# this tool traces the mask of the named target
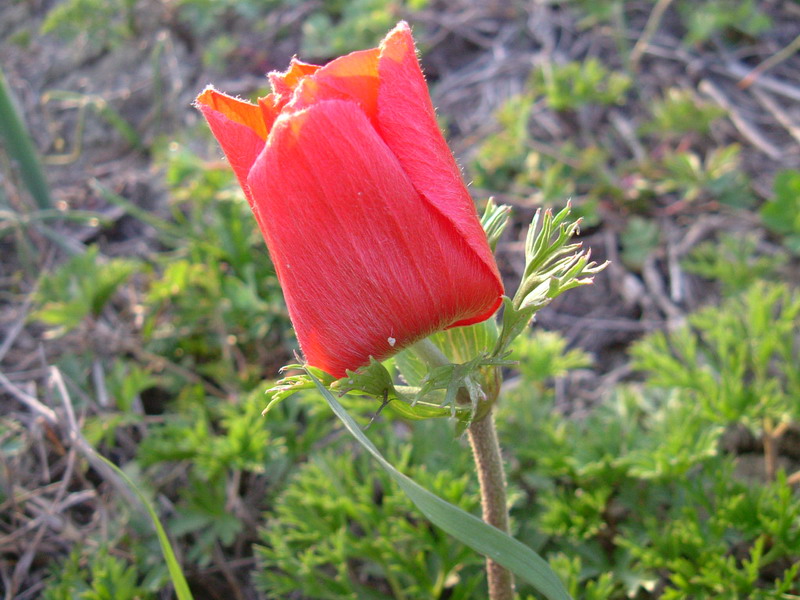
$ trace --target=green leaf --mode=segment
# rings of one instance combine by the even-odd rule
[[[511,206],[503,205],[498,206],[492,197],[488,199],[483,215],[481,218],[481,224],[486,234],[491,250],[494,252],[499,239],[509,222],[511,210]]]
[[[796,333],[800,327],[800,294],[783,284],[758,282],[739,295],[727,300],[720,307],[709,307],[691,316],[687,325],[669,333],[657,332],[638,342],[631,349],[635,367],[649,373],[648,384],[654,387],[682,389],[690,395],[702,409],[702,417],[718,424],[742,423],[758,435],[766,419],[775,423],[796,421],[800,415],[797,399],[800,394],[800,376],[796,368]]]
[[[420,389],[403,386],[395,386],[391,373],[383,364],[371,357],[370,364],[355,371],[347,370],[347,376],[336,381],[329,388],[342,394],[353,392],[383,399],[381,410],[385,406],[402,417],[413,420],[432,418],[451,417],[451,411],[426,399],[421,401],[414,399],[420,396]]]
[[[428,338],[445,356],[452,363],[466,363],[480,356],[485,356],[495,345],[499,334],[496,322],[494,318],[469,326],[452,328],[432,335]],[[421,386],[428,372],[428,367],[410,346],[397,354],[393,359],[395,365],[406,382],[412,386]]]
[[[517,368],[526,382],[543,382],[552,378],[565,376],[570,370],[588,367],[592,365],[592,358],[580,349],[567,350],[568,340],[556,332],[538,330],[532,334],[518,337],[512,345],[512,355],[518,362]]]
[[[778,280],[782,278],[781,270],[789,258],[788,253],[762,253],[759,249],[761,238],[756,232],[730,234],[722,234],[717,241],[710,241],[702,243],[695,248],[691,252],[682,262],[685,269],[690,272],[721,283],[725,297],[738,294],[759,280]]]
[[[570,222],[571,205],[569,204],[554,216],[550,209],[537,211],[529,227],[525,244],[525,267],[521,282],[513,298],[503,297],[503,315],[500,333],[491,356],[505,356],[509,345],[525,328],[535,313],[565,291],[583,285],[591,284],[595,275],[607,266],[607,261],[599,265],[591,260],[591,252],[582,248],[581,243],[572,243],[573,238],[579,233],[580,219]]]
[[[786,170],[777,174],[774,183],[774,197],[764,204],[760,212],[765,225],[773,232],[784,235],[800,234],[800,171]]]
[[[402,351],[393,357],[393,362],[404,380],[411,386],[420,386],[428,370],[426,363],[414,352],[407,348]]]
[[[506,296],[503,296],[503,313],[501,334],[497,341],[493,354],[497,356],[505,354],[510,343],[524,331],[537,309],[537,306],[529,306],[518,309],[514,308],[514,302]]]
[[[92,246],[83,254],[75,256],[44,277],[37,297],[42,309],[33,312],[32,317],[47,324],[60,327],[58,333],[63,333],[77,326],[85,318],[91,316],[97,318],[102,312],[104,307],[119,287],[127,281],[143,265],[136,259],[115,258],[107,260],[100,254],[97,246]]]
[[[529,227],[525,245],[526,264],[522,280],[513,300],[513,305],[517,310],[532,306],[539,310],[563,292],[574,287],[592,283],[594,275],[605,268],[607,262],[599,265],[590,260],[590,252],[582,248],[580,243],[570,243],[579,232],[579,221],[568,221],[572,206],[568,203],[555,217],[550,209],[543,212],[539,209]]]
[[[567,600],[571,598],[561,582],[545,561],[535,552],[507,534],[487,524],[476,517],[449,503],[425,489],[393,467],[381,454],[329,390],[309,372],[310,377],[333,411],[348,430],[405,492],[421,512],[435,525],[479,553],[490,558],[533,586],[551,600]]]
[[[514,363],[499,358],[489,357],[481,354],[469,361],[455,364],[451,363],[430,369],[423,380],[416,398],[415,403],[426,398],[433,393],[439,390],[445,390],[445,396],[443,406],[449,406],[452,417],[458,417],[461,422],[466,418],[470,421],[481,418],[491,406],[496,398],[497,382],[496,374],[491,369],[495,367],[508,366]],[[468,417],[464,413],[463,406],[458,406],[457,399],[461,390],[465,391],[471,407]]]
[[[50,195],[48,183],[27,128],[13,101],[10,89],[3,74],[0,69],[0,131],[5,142],[6,149],[10,156],[18,162],[22,179],[40,209],[50,208],[54,204]]]
[[[117,474],[135,494],[145,508],[155,528],[159,542],[178,600],[194,600],[189,587],[174,553],[172,546],[153,506],[133,482],[120,468],[100,454],[95,451],[94,454]]]
[[[58,326],[60,330],[67,331],[77,327],[89,313],[89,307],[85,302],[79,299],[68,302],[55,302],[44,304],[42,308],[33,313],[34,318],[44,324],[52,326]]]
[[[262,416],[265,416],[273,407],[294,394],[303,390],[315,389],[315,384],[309,377],[307,373],[312,370],[315,377],[322,380],[327,387],[334,381],[333,377],[321,370],[308,366],[304,366],[296,364],[291,364],[283,367],[281,371],[292,369],[305,369],[305,373],[297,374],[288,376],[277,381],[275,385],[266,391],[269,400],[266,407],[262,412]]]
[[[660,239],[660,230],[658,224],[653,220],[637,216],[633,216],[627,223],[620,240],[622,246],[621,257],[624,264],[630,268],[640,271],[650,254],[658,248]]]

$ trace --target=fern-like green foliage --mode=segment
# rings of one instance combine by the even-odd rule
[[[720,447],[724,427],[704,410],[690,391],[679,389],[663,390],[634,385],[619,387],[584,419],[565,419],[552,411],[553,393],[546,388],[521,385],[512,388],[498,407],[498,425],[502,439],[521,441],[508,447],[513,456],[510,480],[526,482],[526,499],[517,502],[511,518],[521,524],[520,539],[545,545],[551,564],[575,598],[604,598],[649,597],[658,590],[658,598],[783,598],[798,591],[796,562],[800,559],[800,521],[796,520],[800,502],[783,474],[767,485],[745,477],[735,457],[727,456]]]
[[[705,135],[709,133],[712,123],[724,116],[727,112],[715,104],[702,100],[691,90],[679,88],[671,88],[666,90],[662,99],[654,103],[651,108],[653,116],[651,121],[644,123],[640,128],[643,133],[661,137],[676,138],[690,134]]]
[[[421,10],[428,4],[428,0],[329,0],[321,4],[319,8],[303,21],[303,42],[302,55],[311,58],[326,58],[333,57],[357,50],[374,46],[375,40],[380,38],[410,11]]]
[[[297,472],[266,515],[266,525],[261,534],[262,546],[257,549],[262,568],[257,577],[258,587],[269,597],[289,597],[293,594],[324,600],[359,598],[402,598],[406,599],[471,598],[483,577],[480,557],[439,530],[431,527],[412,507],[403,491],[362,452],[343,439],[335,448],[318,453]],[[452,438],[444,422],[426,421],[415,425],[411,438],[402,442],[384,425],[371,429],[372,437],[385,440],[386,451],[393,463],[421,484],[446,500],[473,513],[478,505],[476,485],[470,474],[470,460]]]
[[[558,333],[538,330],[529,335],[524,335],[517,338],[512,345],[512,355],[518,363],[517,367],[523,379],[528,383],[542,383],[566,375],[568,371],[591,366],[592,360],[590,356],[580,349],[567,349],[567,340]]]
[[[634,536],[632,531],[626,531],[619,541],[630,552],[633,561],[645,569],[668,573],[668,583],[662,597],[672,599],[708,597],[780,599],[797,590],[798,565],[796,561],[800,532],[797,522],[789,515],[797,515],[800,504],[783,477],[763,487],[737,480],[729,462],[724,461],[713,464],[717,472],[702,471],[697,473],[695,484],[682,486],[682,497],[665,513],[648,514],[643,517],[641,537]],[[731,554],[731,544],[739,548],[738,557]]]
[[[649,385],[681,390],[693,397],[702,408],[705,418],[724,424],[743,423],[758,432],[766,418],[775,423],[800,421],[800,372],[797,368],[797,332],[800,328],[800,295],[783,284],[756,283],[740,296],[729,299],[720,307],[710,307],[690,317],[689,325],[669,334],[656,333],[636,345],[632,351],[636,367],[649,373]]]
[[[760,211],[763,222],[770,231],[783,236],[785,245],[796,253],[800,255],[800,171],[794,170],[786,170],[777,174],[774,183],[774,196],[767,203],[763,205]]]
[[[115,258],[111,259],[101,259],[98,246],[92,246],[83,255],[77,255],[43,278],[37,297],[40,308],[33,313],[32,318],[52,327],[51,336],[60,335],[75,328],[87,317],[97,318],[117,289],[141,267],[141,263],[134,259]]]
[[[655,170],[652,175],[663,180],[659,185],[662,192],[672,192],[680,194],[683,200],[691,202],[703,199],[712,199],[732,207],[745,208],[752,206],[755,201],[755,196],[749,186],[749,180],[741,168],[740,146],[736,143],[711,150],[703,157],[696,153],[684,151],[666,154],[660,163],[650,166]]]
[[[135,13],[137,0],[67,0],[56,5],[48,13],[42,25],[42,33],[54,34],[71,41],[78,39],[97,49],[118,45],[132,37],[135,31]]]
[[[764,12],[756,0],[707,0],[700,2],[685,0],[678,3],[679,12],[683,18],[688,30],[685,39],[686,44],[702,43],[721,33],[731,34],[736,33],[757,36],[767,30],[772,24],[770,17]]]
[[[548,63],[533,74],[532,87],[535,94],[543,94],[549,105],[555,110],[575,110],[585,105],[594,103],[604,105],[621,104],[632,82],[629,76],[621,72],[611,71],[596,58],[589,58],[581,62],[571,62],[561,65]]]
[[[756,234],[724,234],[715,242],[705,242],[697,246],[683,261],[683,267],[688,271],[718,283],[726,297],[742,292],[759,280],[780,280],[782,268],[787,262],[787,256],[780,253],[764,254],[759,251],[759,240]]]
[[[69,556],[53,573],[53,577],[42,593],[41,600],[74,600],[78,598],[82,600],[150,600],[155,598],[154,594],[148,592],[139,585],[137,569],[122,558],[109,554],[108,548],[104,547],[92,553],[92,558],[88,563],[84,562],[81,549],[77,547]]]

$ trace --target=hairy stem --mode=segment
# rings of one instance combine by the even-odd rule
[[[424,338],[408,348],[429,367],[432,368],[444,366],[450,364],[449,360],[437,345],[436,345],[428,338]]]
[[[506,482],[502,458],[496,432],[493,413],[489,412],[485,417],[472,423],[467,430],[475,461],[479,479],[483,517],[484,521],[507,533],[509,532],[507,500],[506,495]],[[490,600],[514,600],[514,585],[512,573],[487,557],[486,564],[489,596]]]
[[[492,413],[490,408],[485,416],[472,422],[467,430],[476,466],[480,488],[483,520],[504,532],[509,533],[505,472]],[[514,585],[512,573],[488,557],[486,563],[489,596],[489,600],[514,600]],[[410,347],[413,352],[431,368],[447,365],[449,361],[439,348],[427,338]],[[463,388],[458,397],[467,396]],[[469,402],[468,397],[462,401]]]
[[[782,422],[775,427],[771,419],[765,418],[762,423],[763,429],[763,439],[765,472],[767,481],[774,481],[777,472],[778,450],[778,444],[780,439],[788,428],[788,422]]]

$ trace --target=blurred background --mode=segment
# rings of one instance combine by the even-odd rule
[[[207,84],[251,100],[268,92],[265,72],[285,69],[292,56],[320,64],[349,51],[372,47],[402,18],[413,28],[438,115],[479,208],[491,197],[514,208],[513,221],[498,247],[498,261],[511,293],[522,271],[525,228],[538,208],[572,206],[595,259],[613,261],[592,286],[573,290],[539,313],[531,332],[517,342],[518,367],[508,372],[497,422],[508,465],[514,534],[547,558],[577,598],[800,598],[800,341],[800,3],[796,0],[454,0],[3,0],[0,10],[0,558],[0,586],[6,599],[171,599],[169,577],[151,524],[123,482],[93,455],[97,451],[120,466],[158,510],[197,599],[314,598],[476,599],[485,597],[481,558],[426,524],[400,491],[349,440],[318,397],[293,396],[263,419],[264,392],[297,348],[268,253],[233,176],[191,101]],[[474,513],[480,506],[468,449],[446,420],[408,424],[383,411],[367,432],[398,467],[446,499]],[[368,423],[380,403],[349,399],[348,405]],[[523,586],[519,598],[537,597]]]

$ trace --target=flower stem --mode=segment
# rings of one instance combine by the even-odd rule
[[[484,418],[472,422],[468,429],[468,436],[473,452],[480,486],[483,520],[488,523],[507,533],[509,532],[508,513],[506,493],[506,483],[502,457],[497,437],[493,413],[489,412]],[[512,574],[499,564],[487,558],[486,563],[489,596],[490,600],[514,600],[514,584]]]
[[[450,364],[449,360],[443,352],[428,337],[410,346],[410,350],[426,364],[430,368],[440,367]]]
[[[504,532],[509,533],[505,475],[502,457],[498,441],[493,414],[489,408],[488,414],[472,422],[467,430],[476,466],[480,488],[483,520]],[[486,563],[489,596],[489,600],[514,600],[514,578],[509,571],[494,561],[487,558]],[[431,368],[447,365],[449,361],[439,348],[429,339],[424,339],[410,347],[413,352]]]
[[[775,426],[770,418],[765,418],[762,422],[765,471],[767,481],[774,481],[777,472],[778,450],[778,443],[788,428],[789,422],[783,422]]]

